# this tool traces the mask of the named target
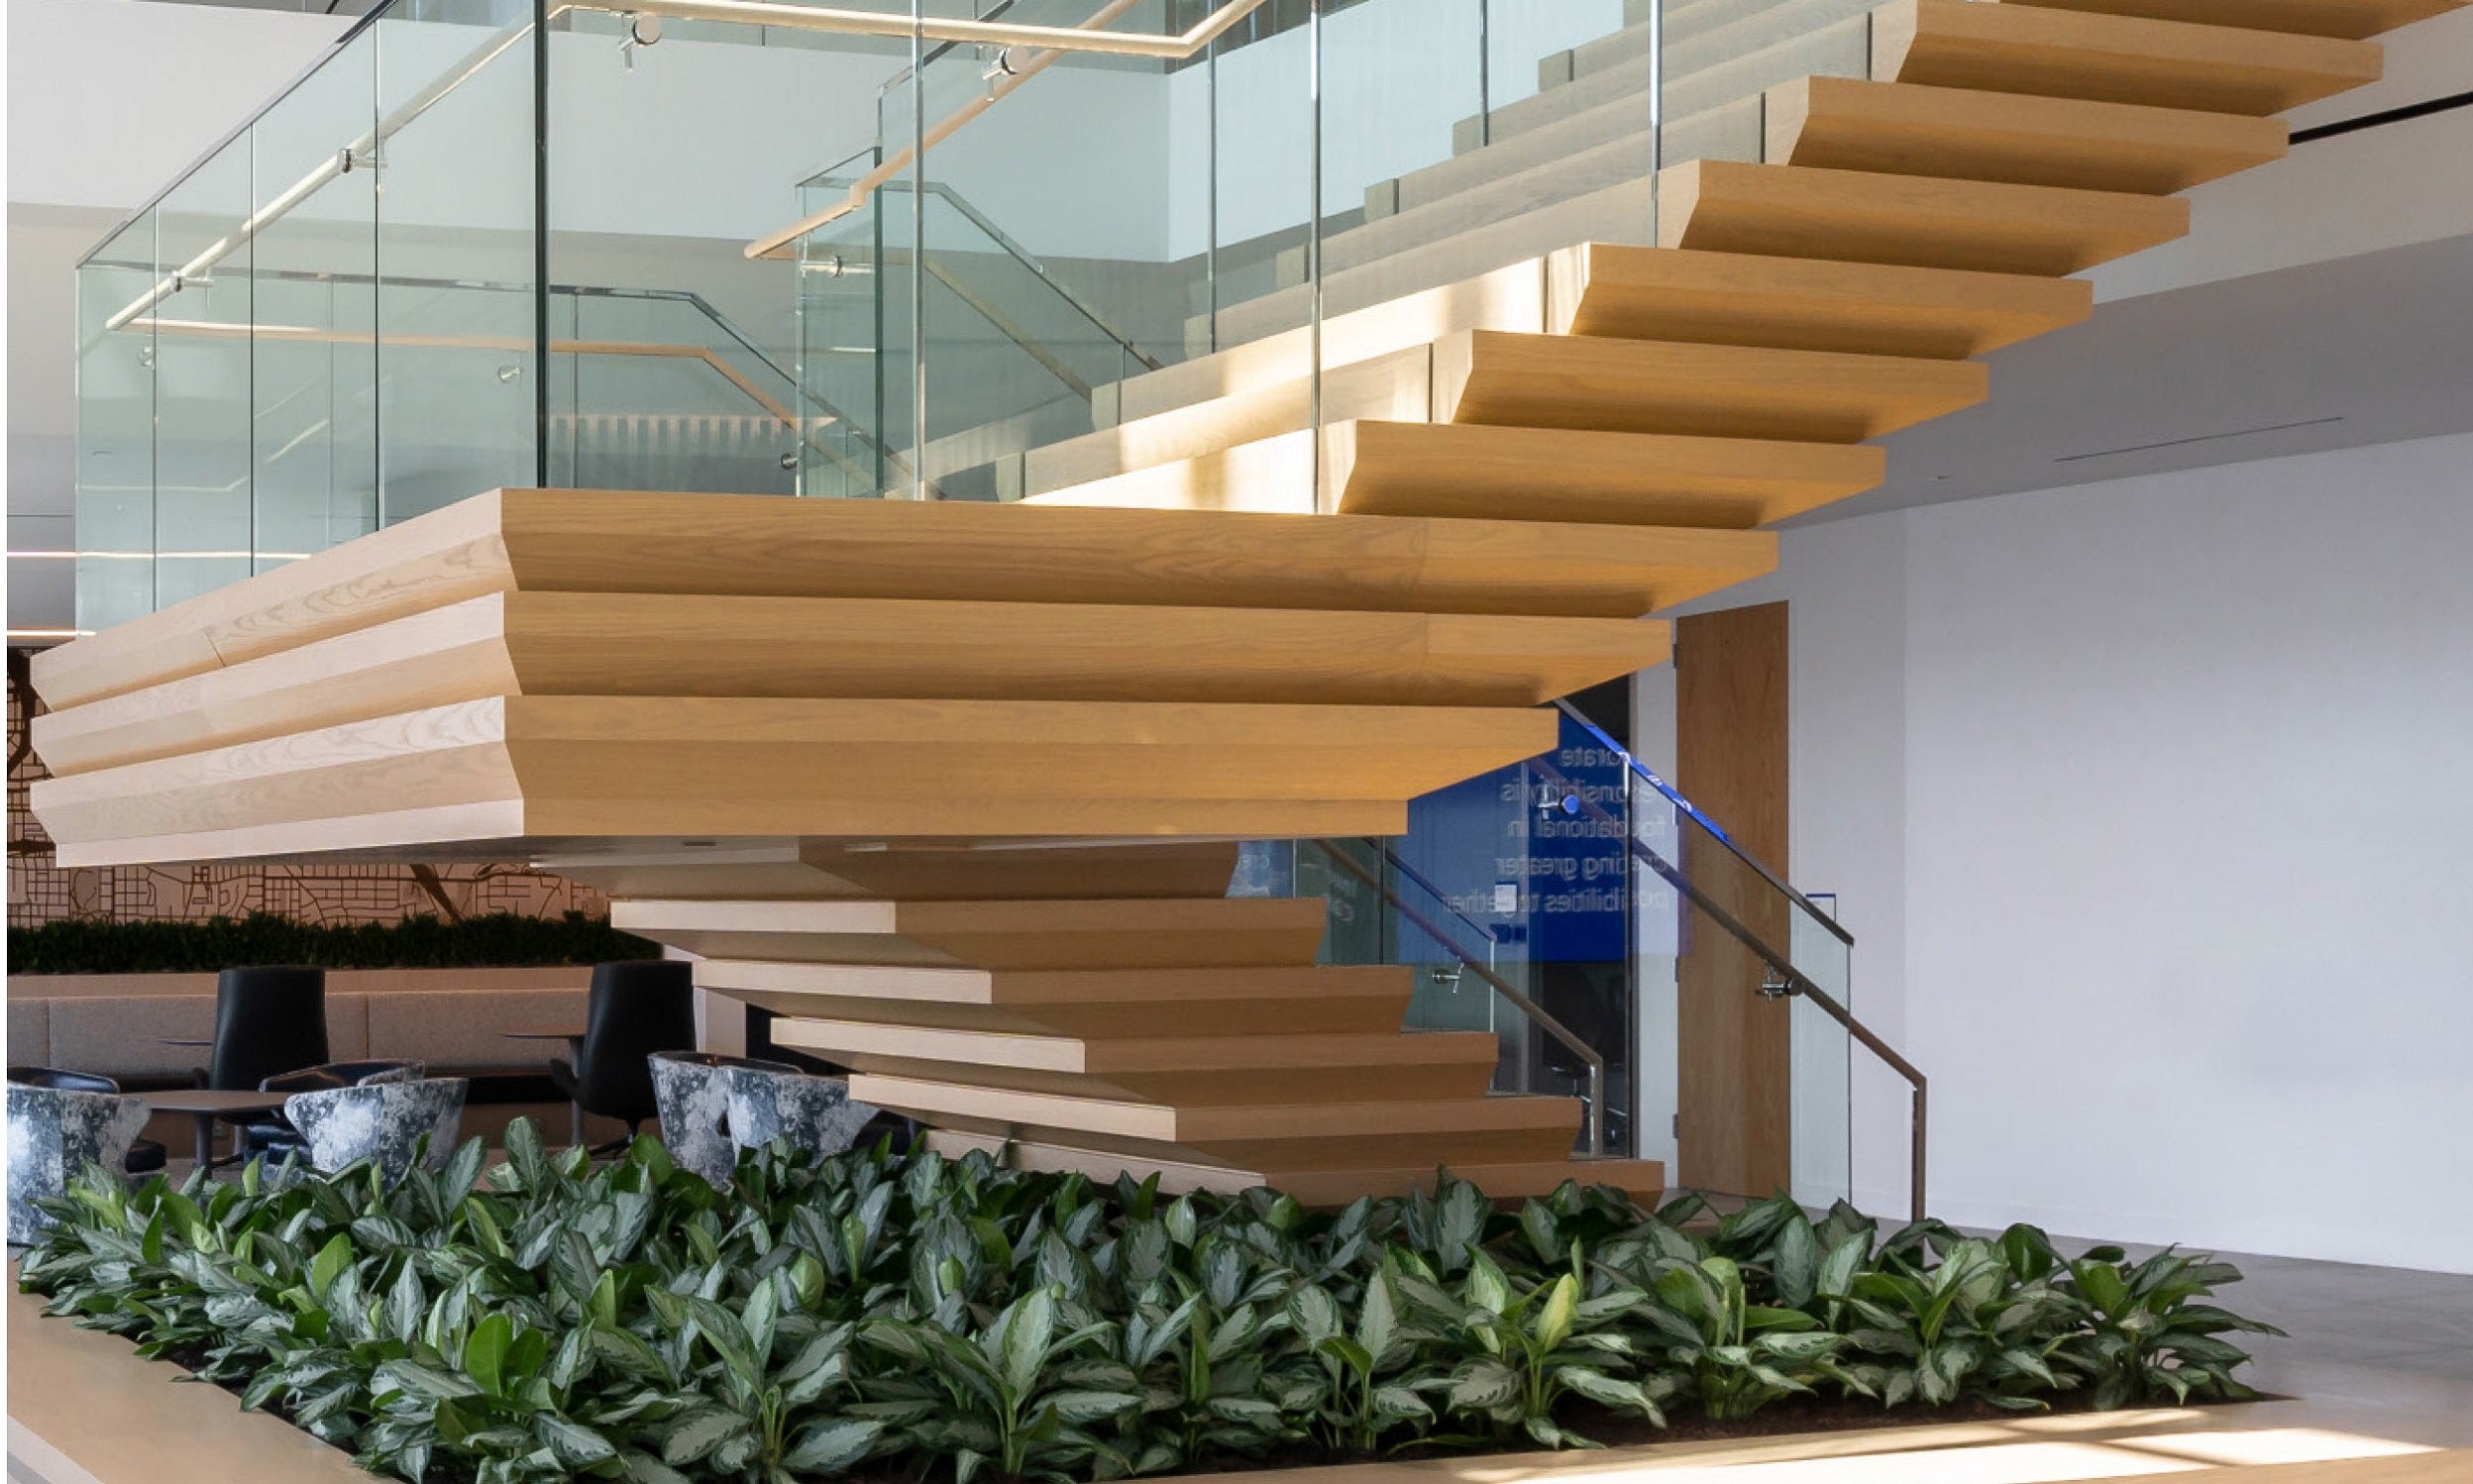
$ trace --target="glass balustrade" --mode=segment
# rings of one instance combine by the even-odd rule
[[[1503,1045],[1495,1090],[1581,1098],[1591,1111],[1578,1150],[1663,1160],[1677,1185],[1750,1198],[1786,1190],[1820,1207],[1851,1194],[1850,1033],[1809,992],[1817,990],[1851,1013],[1849,936],[1819,907],[1782,883],[1592,723],[1566,712],[1556,750],[1413,802],[1407,834],[1396,839],[1300,841],[1248,846],[1234,889],[1239,894],[1320,898],[1328,904],[1327,962],[1401,965],[1413,972],[1412,1027],[1492,1031]]]
[[[1645,0],[879,0],[804,8],[701,3],[692,21],[633,12],[615,0],[385,0],[296,82],[110,238],[80,268],[83,628],[105,625],[500,484],[572,484],[812,495],[1335,509],[1317,429],[1355,418],[1428,416],[1419,381],[1390,363],[1456,327],[1544,328],[1540,256],[1584,240],[1649,241],[1661,59]],[[1736,0],[1689,0],[1672,19],[1721,51],[1761,28],[1715,19]]]

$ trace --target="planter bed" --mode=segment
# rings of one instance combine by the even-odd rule
[[[502,1484],[580,1477],[742,1481],[1069,1478],[1246,1470],[1609,1441],[1714,1438],[2249,1395],[2230,1375],[2246,1356],[2219,1336],[2257,1327],[2204,1301],[2232,1270],[2173,1254],[2133,1266],[2102,1251],[2067,1264],[2029,1227],[1981,1242],[1929,1222],[1886,1235],[1843,1206],[1817,1222],[1780,1198],[1688,1229],[1692,1205],[1651,1215],[1612,1192],[1575,1189],[1500,1214],[1471,1186],[1317,1216],[1270,1192],[1170,1201],[1141,1186],[1005,1171],[989,1160],[869,1152],[803,1160],[781,1148],[749,1154],[725,1193],[681,1170],[648,1138],[611,1165],[550,1154],[520,1121],[494,1170],[477,1142],[387,1191],[363,1170],[271,1189],[258,1180],[128,1190],[92,1171],[54,1209],[67,1222],[25,1258],[25,1280],[91,1324],[116,1328],[406,1478]]]

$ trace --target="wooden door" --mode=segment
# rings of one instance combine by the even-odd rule
[[[1700,911],[1687,907],[1683,952],[1678,962],[1678,1183],[1691,1188],[1762,1197],[1791,1185],[1789,1002],[1761,998],[1762,961]],[[1788,605],[1779,602],[1685,617],[1676,624],[1676,787],[1749,854],[1784,878],[1788,867]],[[1788,925],[1772,894],[1713,842],[1685,837],[1682,865],[1695,886],[1768,940],[1783,948]]]

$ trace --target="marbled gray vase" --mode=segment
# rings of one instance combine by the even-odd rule
[[[297,1094],[285,1100],[284,1113],[305,1141],[311,1163],[320,1171],[335,1172],[364,1159],[376,1159],[387,1181],[397,1180],[412,1168],[422,1137],[428,1137],[427,1161],[434,1166],[444,1163],[454,1150],[469,1083],[460,1077],[358,1086]]]
[[[662,1141],[675,1164],[695,1172],[716,1188],[728,1185],[734,1172],[739,1151],[727,1125],[729,1107],[726,1058],[702,1053],[653,1053],[648,1059],[658,1111]]]
[[[739,1067],[727,1068],[730,1131],[742,1147],[759,1147],[785,1136],[796,1150],[808,1153],[837,1153],[848,1149],[860,1131],[878,1112],[875,1107],[851,1100],[847,1079]]]
[[[137,1098],[111,1094],[55,1089],[11,1083],[7,1090],[8,1161],[7,1194],[7,1241],[15,1246],[37,1240],[54,1221],[36,1207],[35,1201],[61,1195],[70,1179],[91,1162],[117,1173],[150,1114],[145,1104]]]

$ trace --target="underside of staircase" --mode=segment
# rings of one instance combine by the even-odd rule
[[[1648,615],[1769,571],[1776,522],[1874,487],[1885,474],[1878,437],[1985,399],[1985,353],[2087,317],[2093,290],[2071,274],[2185,234],[2189,188],[2284,154],[2282,111],[2377,78],[2379,34],[2459,0],[1899,0],[1863,18],[1870,78],[1813,76],[1766,90],[1758,160],[1700,159],[1663,173],[1656,246],[1573,243],[1371,300],[1323,324],[1319,430],[1307,331],[1278,332],[1104,389],[1113,425],[1021,459],[1018,503],[978,505],[508,489],[477,498],[40,656],[36,808],[66,866],[246,858],[532,859],[612,893],[617,926],[697,955],[701,986],[776,1013],[775,1039],[853,1069],[855,1096],[922,1118],[946,1147],[1001,1147],[1038,1167],[1158,1172],[1176,1189],[1273,1183],[1319,1203],[1415,1186],[1444,1164],[1506,1196],[1578,1178],[1655,1191],[1656,1164],[1575,1160],[1576,1100],[1491,1095],[1493,1036],[1402,1030],[1410,970],[1316,967],[1323,902],[1227,897],[1238,839],[1399,834],[1410,798],[1546,751],[1558,729],[1541,702],[1665,661],[1669,631]],[[1566,67],[1629,65],[1616,40]]]

